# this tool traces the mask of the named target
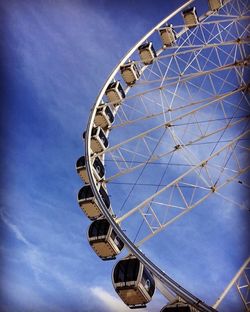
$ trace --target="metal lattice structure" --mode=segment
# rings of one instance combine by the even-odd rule
[[[246,310],[246,311],[250,311],[250,258],[248,258],[228,285],[214,305],[214,308],[217,309],[220,304],[227,295],[231,288],[235,287],[243,303]]]
[[[250,33],[249,24],[250,10],[248,1],[237,0],[225,1],[210,1],[206,11],[201,16],[189,6],[195,1],[189,0],[153,28],[129,51],[112,72],[100,92],[92,109],[85,135],[85,151],[87,178],[99,209],[129,251],[141,261],[150,271],[154,277],[158,289],[170,302],[177,296],[200,311],[216,311],[172,279],[141,252],[139,247],[198,206],[205,206],[211,197],[245,210],[245,190],[249,190],[247,175],[249,168],[248,158],[249,154],[249,43]],[[98,156],[105,165],[105,177],[99,179],[93,164]],[[112,193],[111,207],[108,211],[103,198],[100,194],[100,183],[107,194]],[[239,283],[238,288],[241,295],[243,290]],[[103,118],[112,115],[113,119]],[[110,144],[105,146],[106,139]],[[104,112],[108,108],[109,114]]]

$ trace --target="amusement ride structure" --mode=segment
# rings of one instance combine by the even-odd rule
[[[127,250],[127,255],[115,264],[112,275],[113,284],[116,291],[125,304],[132,308],[142,308],[151,300],[156,288],[167,300],[167,305],[162,308],[161,312],[188,311],[215,311],[234,284],[246,310],[250,312],[249,285],[249,258],[244,264],[214,305],[210,306],[180,285],[142,252],[141,247],[144,243],[158,235],[169,226],[200,205],[205,210],[213,199],[244,210],[249,188],[247,177],[249,170],[249,64],[250,30],[249,26],[250,8],[248,0],[207,0],[207,6],[201,14],[195,9],[195,0],[189,0],[154,27],[125,55],[107,79],[92,108],[83,138],[85,143],[85,154],[76,161],[76,169],[85,184],[78,193],[78,202],[84,213],[91,221],[88,231],[88,241],[95,252],[102,260],[111,260],[116,258],[122,250]]]

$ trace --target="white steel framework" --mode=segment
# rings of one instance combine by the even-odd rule
[[[216,302],[213,307],[216,309],[218,308],[220,304],[227,295],[231,288],[235,286],[242,301],[245,307],[246,311],[250,311],[250,256],[244,263],[225,289]]]
[[[97,98],[89,119],[85,137],[85,145],[86,167],[91,187],[102,212],[130,252],[136,256],[152,273],[156,281],[157,288],[171,301],[176,295],[200,311],[213,311],[218,306],[211,307],[182,287],[165,273],[137,248],[199,205],[205,206],[211,196],[245,210],[244,202],[235,193],[243,194],[242,188],[249,189],[247,174],[249,170],[249,80],[249,65],[250,31],[249,24],[250,10],[248,1],[236,0],[225,1],[219,10],[205,12],[199,17],[197,26],[193,28],[186,27],[181,20],[181,12],[195,1],[189,0],[148,32],[125,56],[115,68],[105,83]],[[109,106],[115,117],[115,123],[105,131],[109,141],[109,147],[103,151],[96,153],[91,152],[91,134],[97,109],[102,105]],[[120,190],[125,194],[120,202],[120,208],[108,212],[98,191],[91,161],[98,155],[106,165],[105,187],[112,194]],[[131,61],[137,66],[140,76],[133,86],[125,84],[119,71],[121,66]],[[141,61],[137,50],[144,42],[152,42],[156,50],[156,56],[152,64],[146,65]],[[120,97],[119,102],[110,102],[104,93],[113,80],[119,80],[124,90],[125,98]],[[158,29],[171,22],[176,33],[176,40],[170,47],[163,46]],[[139,221],[136,232],[131,230],[132,217]],[[143,186],[143,192],[138,192],[138,186]],[[120,226],[126,226],[126,235]],[[118,203],[112,202],[114,208]]]

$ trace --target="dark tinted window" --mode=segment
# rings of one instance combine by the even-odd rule
[[[99,192],[107,208],[111,207],[110,206],[110,201],[108,196],[106,192],[103,187],[100,187],[100,188]]]
[[[85,158],[86,157],[82,156],[77,160],[76,165],[77,169],[79,167],[85,167]]]
[[[135,259],[125,259],[127,260],[122,260],[118,262],[115,268],[114,273],[114,282],[116,283],[121,282],[136,281],[138,276],[140,265],[140,264],[139,260]]]
[[[123,65],[120,67],[121,72],[122,70],[122,73],[125,69],[130,68],[131,64],[132,63],[128,63]]]
[[[189,14],[192,13],[196,13],[196,9],[193,7],[188,9],[187,9],[183,11],[183,15]]]
[[[113,123],[114,121],[114,116],[109,106],[106,106],[105,111],[105,112],[108,117],[110,122]]]
[[[139,78],[140,74],[139,71],[136,65],[137,64],[133,64],[133,68]]]
[[[101,178],[102,176],[103,178],[105,170],[103,164],[99,158],[100,157],[96,157],[94,161],[93,165],[95,169]]]
[[[144,267],[142,278],[142,281],[141,281],[144,286],[148,292],[151,297],[153,296],[155,289],[155,282],[153,277],[149,271]]]
[[[114,231],[115,230],[112,230],[111,235],[111,237],[114,242],[119,249],[120,250],[124,247],[124,243],[122,241],[117,235]]]
[[[108,87],[107,86],[107,90],[111,89],[116,87],[117,81],[115,82],[110,83]]]
[[[155,57],[156,57],[156,52],[152,44],[151,49],[152,51]]]
[[[125,280],[126,265],[127,264],[123,262],[125,261],[122,261],[118,262],[114,270],[114,271],[113,275],[114,274],[113,278],[114,276],[114,281],[115,283],[124,282]]]
[[[108,141],[102,129],[100,127],[99,130],[100,128],[99,133],[99,137],[103,143],[106,148],[108,145]]]
[[[124,99],[125,95],[125,94],[123,89],[120,83],[118,85],[118,89]]]
[[[148,47],[150,43],[148,42],[146,43],[145,43],[138,47],[139,50],[142,50]]]
[[[138,274],[139,270],[139,266],[140,264],[138,260],[136,259],[132,259],[131,258],[130,263],[127,268],[127,273],[126,280],[129,281],[136,281],[137,279]]]
[[[110,225],[106,219],[100,219],[102,220],[97,220],[92,223],[89,228],[89,237],[100,236],[107,235],[109,228]]]
[[[78,198],[79,200],[82,199],[92,198],[94,196],[90,186],[88,185],[89,186],[85,186],[80,189],[78,194]]]
[[[97,131],[97,128],[93,128],[91,132],[92,137],[93,136],[96,135]]]

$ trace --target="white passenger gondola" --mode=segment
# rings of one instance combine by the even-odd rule
[[[124,80],[127,84],[127,85],[131,86],[139,79],[140,75],[140,73],[134,61],[132,61],[120,66],[120,68],[121,74]]]
[[[138,47],[140,57],[143,63],[146,65],[152,64],[157,55],[156,56],[156,52],[153,46],[153,43],[151,42],[147,42]]]
[[[105,93],[109,100],[110,103],[111,101],[114,106],[115,106],[119,105],[124,98],[125,98],[125,94],[123,89],[119,81],[115,81],[115,82],[110,83],[105,92]]]
[[[101,128],[106,129],[110,127],[114,121],[114,116],[109,106],[102,103],[97,109],[96,114],[94,119],[94,123],[96,126],[100,126]]]
[[[103,164],[99,157],[98,156],[94,158],[92,168],[93,168],[93,172],[97,182],[99,182],[103,180],[105,172],[105,169]],[[89,180],[86,168],[86,160],[84,156],[82,156],[77,160],[76,164],[76,168],[77,172],[83,181],[87,184],[89,183]]]
[[[91,146],[91,150],[95,153],[103,152],[108,146],[108,140],[102,128],[100,127],[93,127],[91,133],[91,140],[90,144]],[[83,134],[83,138],[85,139],[85,131]]]
[[[78,202],[81,208],[90,220],[95,220],[103,215],[100,209],[96,199],[93,193],[90,185],[86,185],[81,188],[78,193]],[[110,210],[110,201],[105,189],[101,186],[100,185],[99,192],[103,200],[106,207],[106,209]]]
[[[165,27],[163,27],[159,29],[159,32],[163,43],[165,47],[168,47],[174,44],[176,40],[176,34],[173,28],[172,24],[169,24]]]
[[[223,0],[208,0],[210,8],[212,11],[216,11],[220,9],[223,4]]]
[[[194,27],[198,25],[199,21],[196,9],[197,8],[193,7],[188,9],[187,9],[182,12],[183,17],[184,19],[185,25],[189,28],[190,28]]]
[[[163,307],[160,312],[197,312],[197,310],[189,305],[185,303],[178,302],[178,303],[171,304]]]
[[[91,246],[96,253],[102,260],[106,260],[115,259],[115,256],[120,253],[124,246],[124,244],[112,228],[109,223],[106,219],[99,219],[93,222],[92,222],[89,228],[88,233],[88,239]]]
[[[145,307],[147,303],[151,300],[155,290],[155,284],[154,279],[152,275],[138,259],[133,256],[128,257],[119,261],[114,268],[112,280],[113,280],[113,285],[116,291],[122,300],[131,308],[140,308]]]

